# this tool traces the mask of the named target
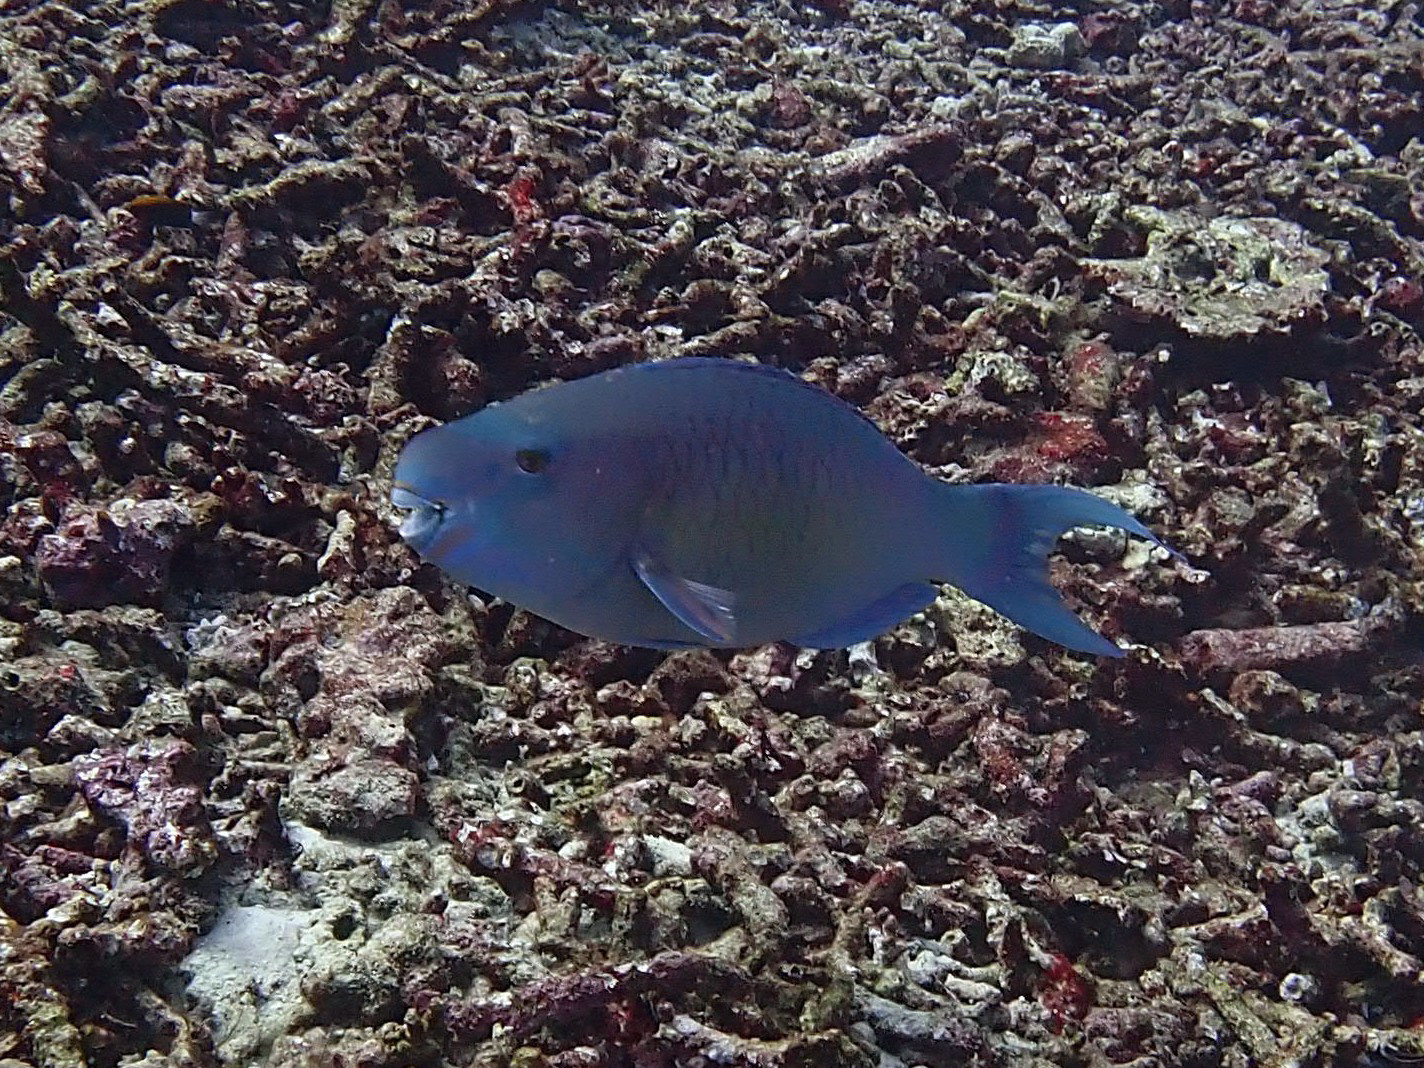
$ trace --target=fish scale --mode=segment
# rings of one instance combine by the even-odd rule
[[[1058,486],[948,485],[929,476],[895,448],[865,416],[826,392],[782,371],[734,361],[692,358],[622,368],[528,393],[412,438],[397,461],[393,502],[409,511],[400,531],[416,551],[457,578],[582,633],[614,641],[662,647],[697,645],[741,647],[780,639],[818,648],[846,645],[873,637],[929,603],[936,582],[950,582],[1032,631],[1077,651],[1121,656],[1121,649],[1079,621],[1048,582],[1046,556],[1063,531],[1082,524],[1117,527],[1161,545],[1148,529],[1122,509],[1085,491]]]

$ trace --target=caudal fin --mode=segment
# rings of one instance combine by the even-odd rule
[[[1083,490],[1051,485],[994,484],[943,486],[943,528],[936,533],[945,540],[943,573],[934,576],[957,586],[1026,629],[1076,651],[1119,658],[1123,651],[1084,624],[1068,607],[1048,579],[1047,558],[1062,533],[1079,526],[1106,526],[1121,529],[1167,548],[1146,526],[1118,506]]]

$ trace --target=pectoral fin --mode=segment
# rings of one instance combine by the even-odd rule
[[[638,576],[662,605],[682,623],[707,639],[710,643],[729,644],[734,641],[735,628],[734,595],[731,591],[689,579],[673,573],[647,552],[640,552],[634,558],[634,568]]]

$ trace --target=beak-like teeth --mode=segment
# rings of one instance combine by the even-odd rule
[[[410,510],[400,524],[399,533],[403,539],[418,551],[431,539],[443,519],[445,508],[442,504],[423,498],[405,486],[397,485],[392,489],[391,500],[394,507]]]
[[[393,488],[391,495],[392,504],[397,508],[406,509],[415,509],[436,507],[435,503],[420,496],[405,486],[397,485]]]

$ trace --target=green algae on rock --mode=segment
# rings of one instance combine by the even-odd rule
[[[1285,334],[1323,324],[1326,297],[1330,289],[1329,255],[1300,225],[1277,218],[1204,217],[1194,212],[1160,210],[1141,206],[1125,210],[1122,221],[1142,231],[1146,245],[1140,256],[1083,260],[1087,273],[1104,281],[1110,294],[1143,320],[1175,326],[1190,338],[1220,342],[1248,339],[1264,334]]]

